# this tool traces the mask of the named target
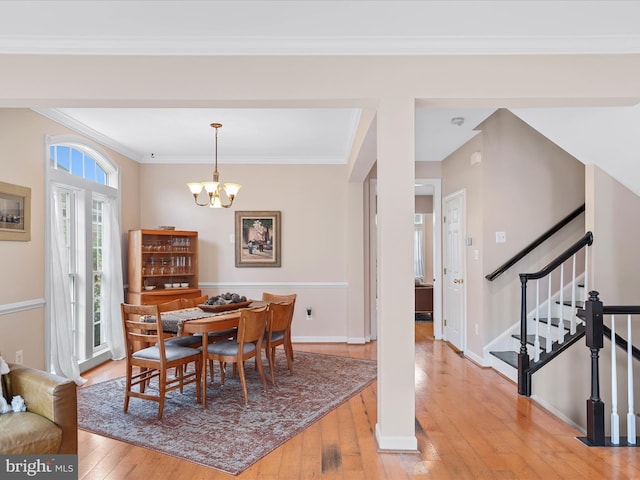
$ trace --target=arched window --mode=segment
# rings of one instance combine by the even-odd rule
[[[67,144],[55,144],[49,146],[49,152],[50,168],[64,172],[102,185],[111,186],[117,189],[117,169],[97,151],[90,147],[76,144],[69,143]]]
[[[52,371],[70,378],[79,379],[79,373],[113,356],[115,350],[119,356],[119,340],[112,338],[114,327],[120,325],[119,305],[123,297],[119,210],[120,199],[118,168],[100,147],[84,139],[74,136],[60,136],[47,138],[48,233],[49,240],[47,286],[49,360]],[[69,332],[69,335],[58,335],[60,331]]]

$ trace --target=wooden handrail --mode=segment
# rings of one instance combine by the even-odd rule
[[[492,281],[498,277],[519,261],[565,226],[578,216],[585,211],[585,204],[582,204],[581,206],[572,212],[518,253],[493,272],[485,276],[487,280]]]
[[[590,246],[593,242],[593,234],[589,231],[579,240],[544,267],[540,271],[532,273],[523,273],[519,274],[521,279],[532,280],[543,278],[546,276],[576,253],[586,246]]]
[[[585,235],[538,272],[528,273],[520,273],[519,275],[521,286],[520,333],[521,339],[520,338],[521,345],[518,354],[518,390],[519,394],[529,396],[531,395],[531,377],[528,373],[531,367],[527,346],[527,284],[529,280],[536,280],[545,277],[582,249],[593,244],[593,234],[589,231]]]

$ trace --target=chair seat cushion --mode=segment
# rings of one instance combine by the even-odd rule
[[[279,341],[284,339],[284,332],[272,332],[271,335],[271,340],[272,342]],[[267,341],[268,337],[268,332],[265,332],[264,341],[265,342]]]
[[[220,355],[235,355],[238,353],[238,349],[239,345],[237,341],[232,340],[225,341],[209,344],[207,349],[209,353]],[[252,343],[245,343],[243,349],[243,354],[246,354],[255,351],[255,345]]]
[[[201,335],[198,336],[194,335],[184,335],[182,336],[178,336],[172,337],[165,339],[165,347],[168,346],[193,347],[196,346],[201,345],[202,342]]]
[[[188,335],[176,336],[165,339],[165,346],[169,345],[173,346],[190,347],[196,348],[196,347],[201,345],[202,341],[202,333],[197,333],[193,335]],[[236,328],[229,329],[208,333],[208,342],[216,341],[233,337],[238,333]]]
[[[198,349],[179,346],[167,345],[165,341],[165,352],[167,361],[169,362],[180,359],[199,354]],[[160,360],[160,354],[158,346],[153,346],[137,351],[131,356],[135,358],[151,360]]]
[[[228,338],[234,337],[237,333],[237,328],[230,328],[232,329],[220,330],[222,331],[209,332],[208,335],[209,340],[213,339]]]
[[[27,412],[12,412],[0,415],[0,453],[5,454],[43,454],[58,453],[62,440],[62,429],[57,425],[43,416],[26,411]]]

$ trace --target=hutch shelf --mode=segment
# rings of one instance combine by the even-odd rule
[[[201,296],[201,291],[198,287],[198,233],[194,231],[141,229],[129,231],[128,264],[128,277],[129,287],[127,295],[127,302],[135,304],[158,304],[168,302],[178,298],[196,298]]]

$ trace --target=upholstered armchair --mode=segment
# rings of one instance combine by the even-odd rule
[[[11,412],[0,415],[0,454],[77,454],[78,449],[77,430],[77,388],[74,381],[22,365],[9,364],[10,372],[5,376],[7,389],[4,393],[9,403],[13,396],[20,395],[24,400],[27,410],[22,412]]]

